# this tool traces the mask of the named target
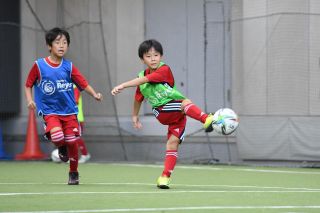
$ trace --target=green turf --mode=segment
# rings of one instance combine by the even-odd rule
[[[80,176],[80,186],[70,186],[66,185],[68,165],[49,162],[0,162],[0,212],[48,212],[52,211],[59,212],[199,212],[236,212],[244,213],[275,212],[320,212],[320,171],[316,169],[255,167],[223,166],[206,166],[184,165],[177,166],[172,178],[171,190],[163,190],[156,188],[155,182],[162,169],[162,165],[110,164],[97,164],[93,163],[81,164],[79,168]]]

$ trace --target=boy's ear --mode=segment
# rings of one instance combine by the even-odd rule
[[[47,45],[47,47],[49,51],[50,52],[51,52],[52,46],[51,45]]]

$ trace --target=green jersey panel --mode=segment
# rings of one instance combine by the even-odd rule
[[[153,108],[155,108],[164,105],[169,102],[173,100],[183,100],[187,98],[177,90],[175,86],[173,87],[166,83],[144,83],[139,86],[141,92],[144,97],[145,98],[146,98]],[[144,70],[139,73],[139,77],[143,77],[145,75],[145,71]],[[164,63],[161,63],[160,66],[164,65]]]

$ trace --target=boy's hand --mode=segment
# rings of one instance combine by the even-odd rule
[[[119,94],[124,88],[125,87],[121,84],[117,86],[112,89],[111,94],[114,95]]]
[[[27,107],[30,109],[35,109],[36,107],[36,105],[34,101],[32,100],[28,102]]]
[[[140,123],[139,118],[138,116],[132,116],[133,127],[137,129],[141,129],[142,128],[142,124]]]
[[[96,93],[98,94],[94,95],[94,98],[98,101],[102,101],[103,99],[103,97],[101,93]]]

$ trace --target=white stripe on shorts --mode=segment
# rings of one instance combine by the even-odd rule
[[[65,141],[68,142],[72,142],[77,140],[79,138],[74,135],[68,135],[66,136],[65,137]]]

